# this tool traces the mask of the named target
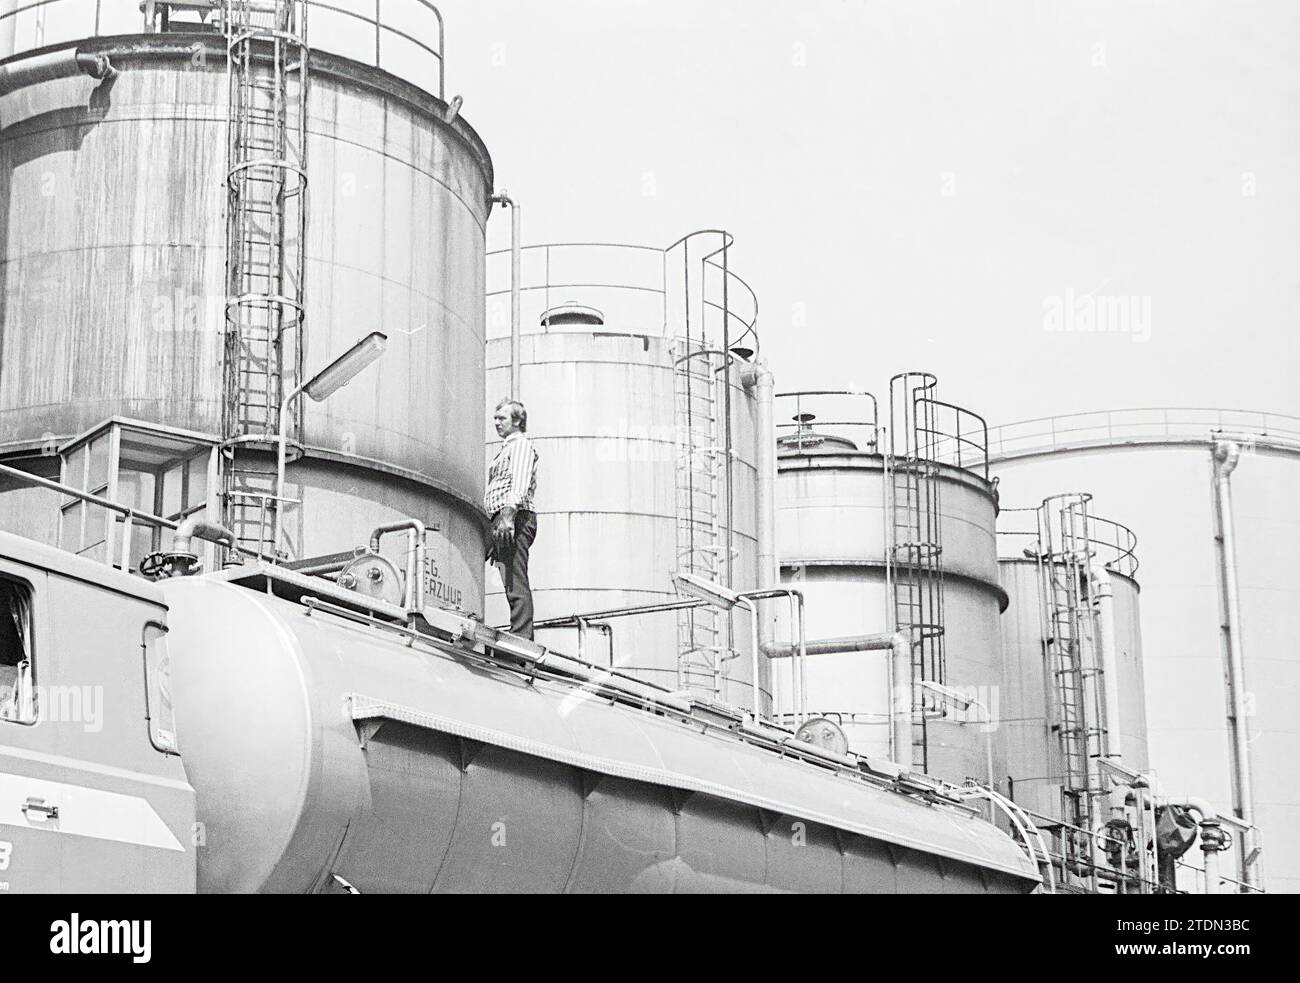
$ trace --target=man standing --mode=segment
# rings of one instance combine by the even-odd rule
[[[494,415],[495,428],[503,443],[489,469],[484,507],[492,522],[492,548],[488,558],[494,561],[500,574],[509,603],[512,633],[531,640],[533,636],[533,603],[528,573],[528,555],[538,529],[534,509],[539,457],[527,435],[527,413],[523,403],[508,399],[497,404]]]

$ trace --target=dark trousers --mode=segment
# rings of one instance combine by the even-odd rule
[[[534,607],[528,572],[528,561],[530,549],[537,532],[537,518],[535,512],[520,510],[515,514],[515,534],[513,548],[508,550],[504,556],[498,550],[493,558],[503,583],[510,608],[511,632],[529,640],[533,639]]]

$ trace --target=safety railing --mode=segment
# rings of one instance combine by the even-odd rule
[[[427,0],[300,0],[311,12],[311,47],[370,65],[403,79],[441,99],[445,98],[445,28],[441,11]],[[89,37],[196,30],[221,34],[228,0],[37,0],[0,0],[0,60],[32,50],[76,42]]]
[[[992,463],[1084,450],[1126,446],[1169,446],[1209,444],[1218,434],[1266,449],[1300,454],[1300,416],[1239,409],[1171,407],[1116,409],[1037,418],[994,427],[989,430],[988,452]]]
[[[982,416],[957,405],[926,397],[918,397],[916,417],[917,441],[923,458],[974,472],[987,481],[989,473],[988,426]]]
[[[1138,542],[1135,532],[1116,521],[1098,517],[1089,513],[1086,531],[1086,540],[1092,555],[1110,571],[1132,578],[1140,567],[1136,552]],[[1023,558],[1037,560],[1041,553],[1043,537],[1041,524],[1044,519],[1042,508],[1002,508],[998,513],[997,528],[998,553],[1000,557],[1015,559]]]
[[[758,352],[758,300],[752,288],[730,268],[729,255],[734,239],[725,231],[701,229],[665,247],[624,243],[598,242],[542,243],[520,248],[520,333],[549,333],[607,328],[610,333],[691,339],[697,348],[727,349],[746,358]],[[487,331],[489,339],[509,336],[511,324],[511,250],[506,247],[487,253]],[[558,312],[583,308],[583,317],[569,319]]]
[[[878,399],[869,392],[820,390],[779,393],[775,395],[777,443],[781,453],[877,453],[880,436]]]

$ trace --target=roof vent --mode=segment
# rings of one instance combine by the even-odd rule
[[[540,324],[543,328],[567,326],[583,326],[596,327],[605,325],[603,313],[596,309],[581,305],[573,301],[567,301],[559,306],[549,309],[541,315]]]

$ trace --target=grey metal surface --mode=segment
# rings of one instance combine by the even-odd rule
[[[1004,493],[1013,488],[1019,501],[1033,501],[1063,488],[1082,487],[1092,490],[1098,510],[1122,518],[1140,534],[1144,668],[1148,709],[1149,761],[1165,790],[1208,798],[1218,809],[1231,813],[1230,755],[1225,715],[1224,673],[1211,489],[1211,433],[1175,448],[1111,448],[998,464]],[[1257,453],[1246,453],[1233,476],[1249,728],[1255,763],[1257,818],[1262,832],[1264,888],[1272,892],[1300,891],[1300,846],[1289,833],[1300,821],[1300,721],[1294,709],[1300,702],[1294,640],[1300,633],[1300,576],[1294,558],[1300,551],[1300,528],[1294,520],[1293,490],[1297,481],[1296,457],[1280,455],[1261,443]],[[1224,871],[1236,864],[1224,857]]]
[[[90,43],[109,52],[121,74],[108,84],[74,77],[28,86],[0,104],[0,222],[5,238],[0,337],[0,454],[72,437],[113,414],[219,434],[224,277],[225,64],[219,39],[174,35],[142,35]],[[305,408],[307,460],[289,468],[289,495],[305,490],[304,508],[287,512],[291,540],[310,536],[314,553],[345,548],[360,540],[339,521],[346,516],[370,527],[390,516],[370,505],[378,473],[397,475],[390,493],[417,501],[405,514],[442,513],[440,533],[460,590],[475,606],[482,587],[482,540],[476,510],[483,483],[484,230],[493,170],[481,141],[462,119],[443,123],[444,103],[391,76],[335,56],[315,55],[310,110],[312,211],[308,244],[306,366],[313,371],[376,327],[389,332],[391,349],[381,363],[326,402]],[[198,44],[206,58],[191,65],[189,45]]]
[[[891,599],[884,579],[887,544],[886,486],[881,456],[867,453],[797,453],[784,447],[778,461],[778,552],[784,581],[806,593],[809,639],[889,631]],[[987,483],[965,471],[940,467],[947,656],[950,686],[988,705],[996,720],[998,693],[1003,674],[999,617],[1006,598],[997,582],[993,497]],[[889,684],[886,653],[861,652],[809,657],[809,710],[842,724],[856,752],[889,755]],[[989,732],[980,711],[973,709],[929,720],[930,773],[950,781],[987,780],[986,739]],[[778,685],[787,711],[792,683],[789,663],[777,666]],[[994,774],[1004,774],[1001,756],[995,745]]]
[[[539,533],[531,551],[530,568],[538,621],[576,613],[676,598],[671,578],[675,565],[675,477],[674,382],[670,338],[619,334],[617,324],[596,332],[567,326],[543,333],[524,333],[521,344],[521,390],[529,412],[529,435],[540,456],[538,495]],[[736,426],[735,511],[736,583],[743,589],[757,586],[755,430],[749,398],[733,370],[733,416]],[[669,688],[676,688],[677,617],[671,612],[617,623],[614,627],[615,660],[622,669]],[[750,704],[749,626],[742,611],[736,614],[736,636],[743,655],[729,663],[725,699],[740,706]],[[509,373],[508,339],[492,339],[487,345],[489,408],[503,396]],[[509,620],[498,576],[488,574],[488,623],[502,624]],[[538,639],[568,652],[575,652],[576,634],[572,629],[547,630]],[[500,439],[488,436],[487,455],[494,455]],[[587,656],[600,661],[599,651]]]
[[[0,575],[31,589],[32,650],[39,717],[35,726],[0,719],[0,839],[11,845],[2,879],[11,893],[186,893],[194,890],[196,856],[195,797],[181,759],[154,749],[147,724],[141,644],[145,625],[165,619],[166,610],[159,592],[151,585],[88,560],[5,533],[0,533]],[[34,799],[59,810],[57,817],[20,808]]]
[[[879,890],[1029,890],[1037,877],[1025,855],[1007,838],[971,814],[917,800],[743,743],[734,737],[596,698],[571,685],[475,667],[423,643],[410,647],[397,636],[224,582],[199,578],[167,582],[162,588],[171,607],[178,716],[187,721],[188,765],[209,834],[199,873],[201,890],[312,891],[337,873],[364,891],[781,890],[841,891],[860,884]],[[243,699],[250,674],[257,676],[265,700]]]
[[[1023,558],[1002,558],[999,563],[1002,584],[1010,599],[1002,620],[1002,635],[1006,664],[1001,700],[1003,721],[997,733],[997,741],[1004,750],[1011,784],[1006,794],[1021,806],[1052,817],[1061,813],[1060,790],[1064,766],[1053,726],[1051,681],[1045,675],[1040,610],[1040,580],[1036,561]],[[1120,700],[1120,727],[1125,766],[1141,771],[1149,767],[1145,688],[1142,657],[1142,632],[1138,582],[1132,578],[1112,573]]]

